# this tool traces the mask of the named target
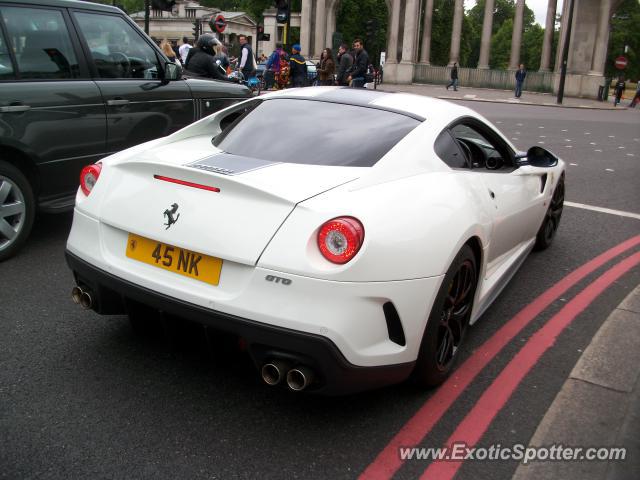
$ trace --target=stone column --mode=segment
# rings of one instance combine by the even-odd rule
[[[483,22],[480,53],[479,58],[478,69],[489,69],[490,49],[491,45],[492,27],[495,0],[486,0]]]
[[[546,72],[550,71],[550,62],[552,45],[555,25],[555,18],[557,6],[557,0],[549,0],[548,3],[546,20],[540,66],[540,72]]]
[[[403,38],[402,51],[402,62],[416,63],[416,52],[418,28],[419,6],[419,0],[406,0]]]
[[[325,0],[316,0],[315,31],[315,38],[314,47],[312,55],[316,58],[320,58],[322,51],[325,47],[324,43],[326,32],[326,25],[327,21],[326,14],[326,5]]]
[[[609,24],[611,13],[611,0],[601,0],[594,54],[591,69],[588,74],[591,75],[598,75],[602,76],[604,74],[609,36]]]
[[[522,42],[523,20],[525,0],[517,0],[516,9],[514,20],[514,25],[512,37],[510,60],[509,65],[509,69],[513,70],[517,70],[519,66],[520,52]]]
[[[327,11],[327,21],[325,43],[325,47],[333,48],[332,44],[333,42],[333,35],[336,29],[336,10],[335,6],[336,2],[334,1],[329,3]]]
[[[398,43],[399,27],[399,16],[401,7],[400,4],[400,0],[392,0],[391,11],[391,21],[389,27],[389,40],[385,63],[398,63],[397,54]]]
[[[459,62],[462,25],[463,15],[463,0],[455,0],[454,15],[451,42],[449,66],[453,66],[453,64]]]
[[[301,11],[300,41],[303,50],[307,56],[312,52],[311,47],[311,11],[312,9],[311,0],[302,0]]]
[[[434,0],[426,0],[425,14],[424,19],[424,29],[421,49],[420,62],[429,65],[430,63],[431,38],[432,30],[433,8]]]

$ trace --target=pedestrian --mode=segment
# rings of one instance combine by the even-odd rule
[[[198,37],[195,47],[190,50],[187,56],[187,62],[185,66],[186,73],[202,77],[206,77],[221,80],[228,80],[225,70],[216,59],[215,57],[222,52],[222,43],[212,34],[204,34]]]
[[[241,46],[241,52],[240,61],[238,69],[243,75],[245,80],[248,80],[252,77],[256,76],[257,67],[255,59],[250,44],[248,43],[246,35],[241,34],[238,38]]]
[[[163,52],[171,62],[175,62],[176,60],[175,52],[174,52],[172,47],[171,44],[168,39],[164,38],[161,42],[160,47],[161,48]]]
[[[458,81],[458,70],[457,63],[454,63],[450,73],[451,82],[446,86],[447,91],[450,87],[454,86],[453,87],[454,91],[457,91]]]
[[[343,43],[339,46],[337,59],[338,67],[337,72],[337,76],[336,81],[339,86],[348,86],[349,82],[347,81],[348,73],[352,66],[353,62],[353,57],[348,51],[347,44]]]
[[[350,86],[354,88],[364,88],[365,82],[365,76],[366,76],[369,63],[369,59],[368,54],[364,48],[362,40],[356,37],[353,42],[353,64],[349,72],[347,79],[350,83]]]
[[[615,88],[615,93],[614,106],[616,106],[620,103],[623,93],[625,89],[625,84],[624,77],[620,76],[614,88]]]
[[[516,83],[515,90],[515,98],[520,98],[522,93],[523,82],[524,82],[527,73],[525,69],[524,64],[520,64],[518,69],[515,74]]]
[[[278,76],[280,72],[280,67],[281,63],[280,60],[281,56],[284,52],[283,48],[283,44],[277,41],[275,49],[266,61],[265,67],[265,71],[264,76],[266,89],[269,89],[273,87]]]
[[[330,86],[334,84],[335,62],[334,63],[332,52],[330,48],[325,48],[322,52],[320,60],[320,65],[317,70],[319,79],[319,85],[324,86]]]
[[[307,67],[305,58],[300,54],[301,50],[300,44],[294,44],[292,47],[292,54],[289,59],[290,75],[291,82],[293,87],[304,87],[307,83]]]
[[[634,96],[629,105],[629,107],[634,108],[635,108],[636,104],[640,102],[640,80],[638,80],[637,85],[635,96]]]
[[[186,36],[182,38],[182,45],[180,45],[179,50],[179,54],[181,61],[183,65],[186,65],[188,52],[192,47],[192,46],[189,39]]]

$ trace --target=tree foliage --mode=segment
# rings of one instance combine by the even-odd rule
[[[608,53],[605,70],[605,74],[610,77],[616,77],[621,73],[626,79],[635,81],[640,80],[640,31],[637,29],[640,24],[640,3],[636,0],[625,0],[620,4],[611,21],[611,31],[609,39]],[[614,65],[615,58],[623,54],[628,60],[628,67],[623,71],[617,70]],[[625,45],[629,47],[625,53]]]
[[[350,45],[354,38],[359,38],[363,40],[371,62],[377,64],[380,52],[386,50],[388,15],[388,11],[384,0],[343,0],[336,11],[336,28],[337,36],[341,41]],[[373,21],[374,27],[372,36],[367,39],[366,32],[366,22],[369,20]],[[335,49],[336,45],[326,45]]]

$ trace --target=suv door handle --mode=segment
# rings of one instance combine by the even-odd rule
[[[31,109],[31,106],[25,105],[11,105],[7,106],[4,106],[0,107],[0,113],[12,113],[23,112],[27,111]]]
[[[122,98],[118,99],[112,99],[107,101],[107,105],[110,106],[119,106],[126,105],[130,103],[130,101],[126,99],[120,99]]]

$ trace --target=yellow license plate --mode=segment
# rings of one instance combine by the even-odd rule
[[[133,234],[129,234],[126,251],[126,257],[213,285],[218,285],[223,261],[220,259],[166,244]]]

